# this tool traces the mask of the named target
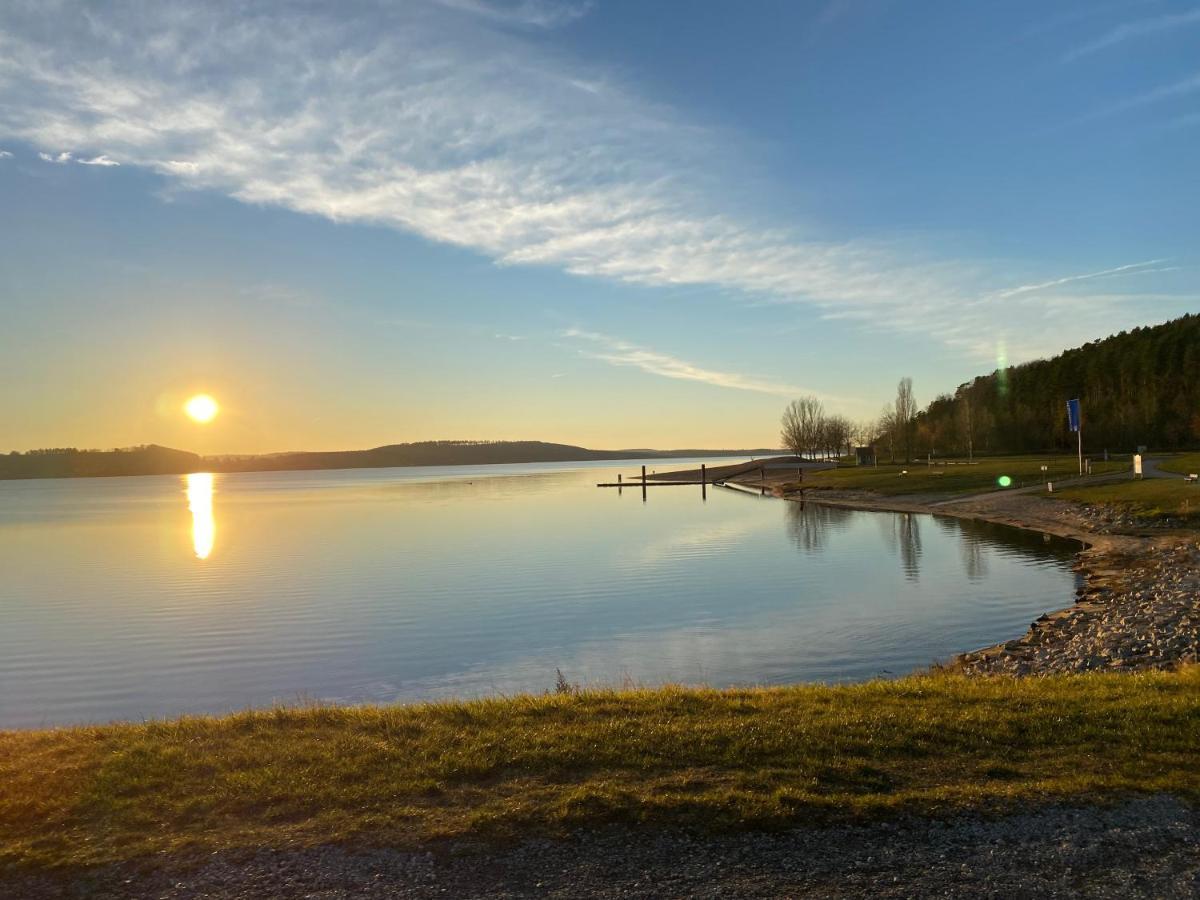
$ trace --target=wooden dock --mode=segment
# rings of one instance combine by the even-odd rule
[[[708,479],[706,464],[700,464],[700,481],[663,479],[659,480],[647,475],[646,466],[642,465],[640,478],[636,476],[627,482],[620,473],[616,482],[597,483],[598,488],[617,488],[619,493],[625,488],[640,488],[643,501],[646,500],[648,486],[700,486],[702,490],[702,499],[707,500],[707,488],[709,484],[721,487],[725,487],[728,480],[758,471],[761,482],[765,480],[765,467],[760,463],[751,463],[731,473],[724,474],[718,479]]]

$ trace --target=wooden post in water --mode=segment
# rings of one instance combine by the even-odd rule
[[[622,495],[623,490],[622,485],[622,479],[623,477],[621,473],[618,473],[617,481],[618,483],[618,496]]]
[[[706,501],[706,466],[702,463],[700,467],[701,471],[702,500]]]
[[[642,497],[644,503],[647,497],[646,467],[647,466],[642,465],[641,469],[642,489]]]

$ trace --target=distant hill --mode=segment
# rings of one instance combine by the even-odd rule
[[[197,471],[203,469],[202,458],[197,454],[154,445],[146,445],[137,447],[107,451],[58,448],[0,455],[0,479],[83,477],[173,474]]]
[[[122,475],[177,474],[199,471],[232,472],[500,464],[613,460],[643,458],[711,457],[733,455],[760,455],[777,453],[775,449],[729,450],[662,450],[634,449],[605,451],[537,441],[431,441],[383,446],[366,450],[319,452],[292,452],[263,455],[202,457],[193,453],[152,445],[127,449],[104,451],[61,448],[0,455],[0,479],[113,476]]]
[[[1159,450],[1200,447],[1200,315],[1191,314],[1162,324],[1137,328],[1066,351],[1053,358],[1000,369],[960,386],[954,395],[939,396],[918,417],[917,450],[965,451],[969,436],[976,452],[1074,449],[1076,436],[1067,429],[1066,399],[1081,399],[1085,453],[1104,449],[1129,451],[1142,444]]]

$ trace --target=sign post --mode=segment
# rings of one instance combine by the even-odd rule
[[[1083,476],[1082,443],[1082,437],[1080,407],[1080,400],[1076,398],[1067,401],[1068,420],[1070,430],[1077,433],[1078,443],[1079,475]]]

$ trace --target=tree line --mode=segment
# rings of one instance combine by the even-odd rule
[[[911,378],[905,377],[900,380],[895,401],[884,408],[877,419],[856,422],[837,414],[827,414],[822,402],[816,396],[806,396],[792,401],[785,410],[781,422],[781,444],[796,456],[814,459],[833,459],[854,453],[854,446],[885,446],[893,462],[899,454],[909,461],[916,448],[917,429],[916,422],[918,415]]]
[[[1076,447],[1076,437],[1067,425],[1066,400],[1080,398],[1084,452],[1128,452],[1142,444],[1162,451],[1200,447],[1200,315],[1190,314],[1159,325],[1137,328],[1069,350],[1052,358],[999,369],[960,385],[953,394],[940,394],[922,410],[917,407],[911,378],[900,379],[895,397],[873,421],[853,423],[840,416],[826,414],[820,401],[810,396],[792,402],[783,413],[781,443],[796,455],[834,457],[854,444],[875,446],[877,455],[908,462],[927,454],[972,456],[977,453],[1069,451]]]

